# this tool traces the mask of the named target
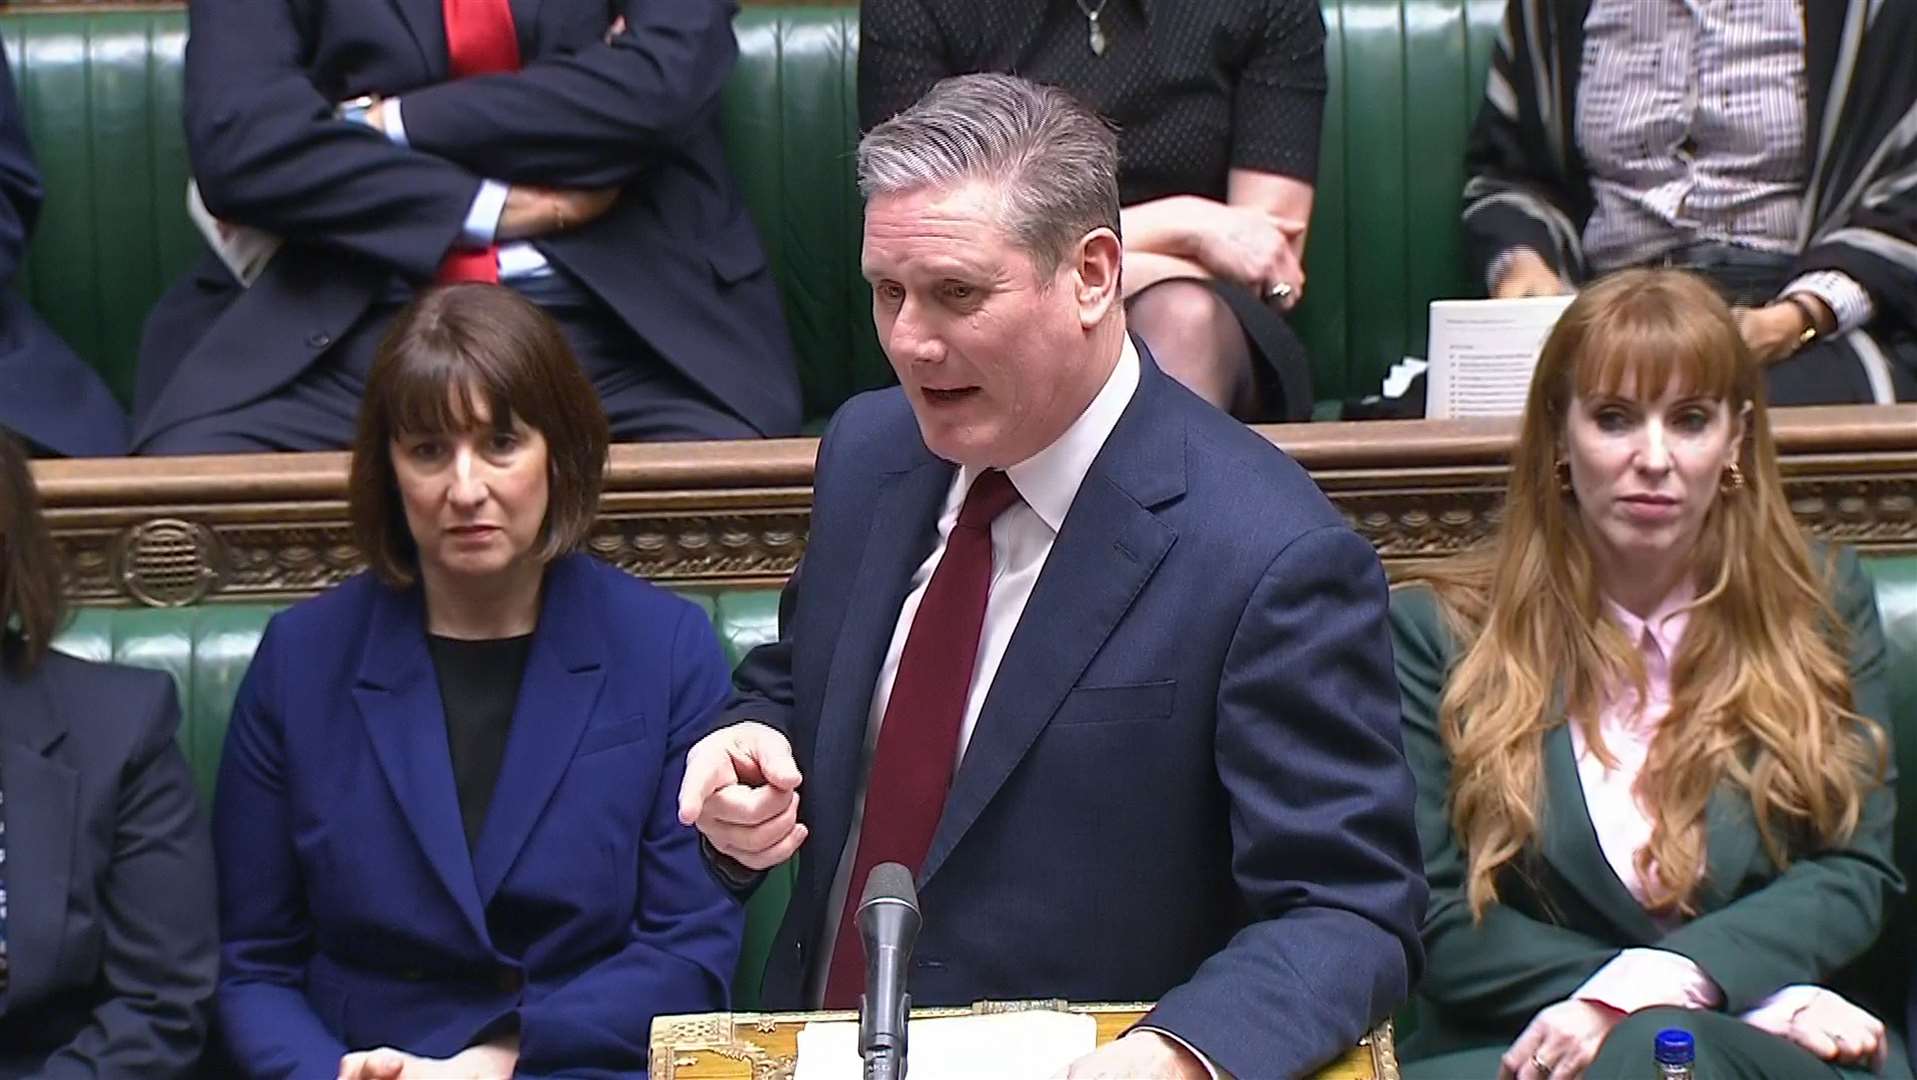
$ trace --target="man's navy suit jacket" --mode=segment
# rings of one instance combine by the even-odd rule
[[[25,676],[0,667],[0,790],[4,790],[6,919],[10,979],[0,1007],[0,1079],[73,1080],[106,1075],[163,1079],[194,1076],[211,1016],[218,956],[212,849],[194,783],[175,738],[180,716],[174,685],[164,673],[94,663],[51,652]]]
[[[1080,487],[987,696],[917,881],[924,920],[909,981],[915,1004],[1017,998],[1159,1002],[1146,1022],[1177,1034],[1237,1076],[1293,1076],[1337,1055],[1403,1001],[1423,962],[1418,931],[1426,900],[1386,622],[1386,583],[1373,549],[1347,527],[1302,470],[1267,441],[1179,387],[1143,356],[1140,386]],[[801,815],[811,831],[763,985],[769,1007],[800,1007],[835,913],[824,909],[854,813],[871,693],[913,572],[936,544],[936,524],[955,468],[928,452],[900,389],[856,397],[837,417],[821,444],[808,550],[782,601],[780,641],[754,651],[737,672],[727,720],[763,719],[788,732],[804,775]]]
[[[184,107],[189,154],[204,200],[216,216],[289,238],[262,276],[243,291],[211,253],[164,296],[147,323],[135,407],[136,445],[182,422],[257,400],[293,379],[356,322],[397,273],[412,282],[428,281],[459,233],[483,178],[553,187],[623,187],[619,202],[600,219],[535,241],[540,252],[586,287],[653,349],[725,406],[769,437],[797,432],[801,407],[795,362],[765,255],[726,164],[719,123],[720,92],[736,57],[731,0],[510,0],[524,65],[519,72],[449,80],[441,0],[190,0]],[[407,146],[334,114],[335,103],[366,94],[400,97]],[[627,29],[606,43],[609,25],[622,14]]]
[[[49,451],[68,456],[117,456],[127,452],[127,416],[101,379],[37,314],[13,284],[25,262],[26,249],[45,195],[4,51],[0,49],[0,428],[10,429]]]
[[[622,1077],[644,1069],[652,1015],[724,1008],[740,942],[743,913],[700,861],[696,832],[676,820],[685,753],[710,727],[726,695],[727,665],[707,618],[693,605],[585,555],[570,555],[551,565],[494,794],[475,845],[468,850],[449,752],[444,707],[429,652],[420,589],[394,590],[363,574],[272,619],[241,688],[223,752],[215,814],[224,961],[218,997],[225,1038],[245,1076],[303,1078],[334,1075],[343,1052],[388,1045],[437,1059],[513,1026],[520,1036],[519,1076]]]

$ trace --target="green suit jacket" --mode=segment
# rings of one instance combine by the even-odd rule
[[[1440,693],[1459,648],[1443,624],[1434,595],[1421,586],[1394,590],[1390,616],[1404,715],[1404,740],[1418,784],[1417,820],[1431,893],[1423,930],[1428,959],[1417,1026],[1403,1046],[1408,1060],[1475,1046],[1507,1045],[1539,1009],[1567,998],[1604,964],[1628,947],[1655,947],[1688,957],[1719,985],[1727,1012],[1742,1012],[1783,986],[1802,983],[1831,986],[1865,1007],[1880,1006],[1845,969],[1879,938],[1887,903],[1902,895],[1904,883],[1892,857],[1895,778],[1869,796],[1858,829],[1844,846],[1800,856],[1782,872],[1764,851],[1747,798],[1729,788],[1714,796],[1707,810],[1707,868],[1699,917],[1663,934],[1608,866],[1587,812],[1567,725],[1560,723],[1545,736],[1544,812],[1539,837],[1522,874],[1508,868],[1499,881],[1500,900],[1474,925],[1466,898],[1464,853],[1450,827],[1447,809],[1450,767],[1436,728]],[[1836,607],[1850,628],[1851,671],[1857,710],[1890,729],[1885,645],[1872,590],[1853,552],[1838,550],[1835,562]]]

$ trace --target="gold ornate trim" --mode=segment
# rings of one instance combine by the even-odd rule
[[[798,1030],[810,1022],[857,1021],[855,1011],[824,1012],[722,1013],[655,1018],[649,1040],[650,1077],[659,1080],[790,1080],[796,1070]],[[1152,1009],[1149,1003],[1107,1003],[1072,1005],[1061,1000],[987,1001],[964,1007],[913,1009],[914,1020],[1041,1010],[1090,1014],[1097,1023],[1097,1042],[1102,1045],[1126,1033]],[[1365,1036],[1352,1050],[1324,1067],[1317,1075],[1324,1080],[1400,1080],[1391,1022],[1388,1018]]]
[[[68,595],[82,604],[177,606],[204,602],[281,601],[314,595],[364,566],[350,529],[345,492],[347,457],[336,453],[37,462],[34,468],[68,575]],[[599,519],[587,549],[623,568],[673,587],[777,586],[793,571],[808,535],[814,439],[757,442],[615,446]],[[1281,425],[1258,429],[1294,456],[1393,570],[1456,551],[1484,536],[1496,518],[1515,426],[1510,421],[1402,422]],[[1796,515],[1814,535],[1873,551],[1917,552],[1917,406],[1789,409],[1773,413],[1787,492]]]

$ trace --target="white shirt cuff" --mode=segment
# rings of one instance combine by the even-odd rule
[[[459,245],[472,249],[482,249],[493,245],[501,215],[508,195],[509,185],[493,179],[486,179],[482,183],[469,209],[460,233]]]
[[[402,147],[409,146],[402,115],[401,100],[397,98],[386,99],[380,114],[381,118],[380,125],[382,131],[392,143]]]
[[[1154,1026],[1140,1025],[1131,1030],[1142,1032],[1151,1032],[1171,1040],[1187,1051],[1203,1065],[1212,1080],[1232,1080],[1229,1076],[1222,1073],[1205,1055],[1183,1038],[1168,1030]]]
[[[1796,292],[1803,292],[1815,296],[1829,307],[1836,318],[1837,328],[1836,335],[1842,335],[1858,328],[1871,320],[1875,313],[1874,303],[1870,295],[1858,281],[1841,271],[1819,270],[1800,275],[1780,290],[1780,297]]]
[[[1714,1009],[1722,997],[1714,982],[1692,961],[1685,957],[1665,950],[1638,948],[1625,950],[1599,970],[1569,996],[1573,999],[1595,1002],[1628,1014],[1650,1007],[1663,1006],[1698,1009]]]

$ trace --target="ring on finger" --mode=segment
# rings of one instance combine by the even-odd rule
[[[1289,282],[1279,281],[1270,286],[1266,291],[1266,298],[1282,301],[1289,298],[1294,292],[1294,288]]]
[[[1553,1065],[1544,1061],[1539,1054],[1534,1053],[1531,1057],[1531,1063],[1541,1076],[1549,1076],[1553,1071]]]

